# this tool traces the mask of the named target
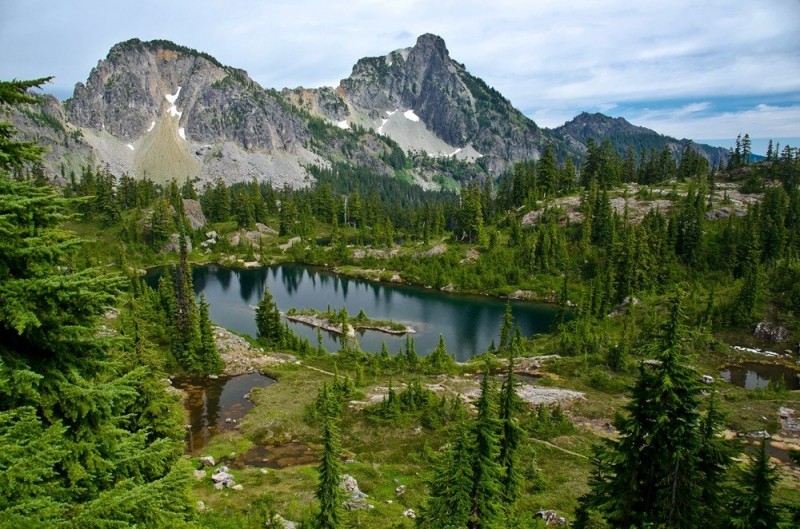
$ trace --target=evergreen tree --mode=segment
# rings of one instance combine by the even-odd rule
[[[456,365],[453,359],[448,353],[445,344],[444,337],[440,334],[437,346],[423,361],[428,372],[437,374],[450,373]]]
[[[487,357],[487,363],[481,385],[481,395],[476,403],[477,415],[473,428],[475,445],[472,463],[473,484],[471,494],[471,505],[468,529],[487,529],[495,527],[501,522],[503,510],[502,499],[502,487],[503,469],[499,464],[500,446],[499,433],[500,429],[494,385]]]
[[[462,423],[457,428],[455,438],[434,466],[432,479],[429,484],[430,495],[425,506],[421,511],[418,526],[427,529],[462,529],[468,526],[470,518],[473,482],[472,464],[473,442],[468,427]]]
[[[763,439],[755,457],[750,462],[746,469],[741,472],[738,482],[739,490],[734,494],[730,508],[732,514],[731,519],[731,527],[737,529],[776,529],[780,520],[778,508],[773,502],[772,496],[774,489],[780,478],[778,470],[770,464],[767,448],[768,441]]]
[[[337,529],[342,526],[340,510],[342,501],[342,494],[339,485],[342,468],[341,463],[342,456],[337,421],[339,407],[333,405],[331,396],[322,406],[323,413],[322,420],[322,440],[323,450],[321,456],[321,461],[318,467],[318,483],[315,495],[320,504],[320,509],[316,517],[317,527],[321,529]]]
[[[256,310],[256,322],[258,337],[264,341],[270,347],[280,347],[284,337],[284,329],[281,320],[281,315],[276,303],[273,298],[266,282],[264,285],[264,292]]]
[[[513,334],[514,324],[510,301],[507,301],[503,321],[500,332],[500,340],[498,350],[498,352],[507,353],[510,351]]]
[[[613,526],[626,529],[651,525],[678,529],[702,527],[703,495],[713,492],[703,485],[708,479],[719,475],[719,466],[709,469],[701,465],[703,451],[708,443],[701,430],[699,374],[685,361],[687,334],[679,295],[675,295],[666,321],[644,347],[643,354],[655,358],[657,362],[641,365],[639,376],[631,392],[631,401],[624,406],[628,415],[620,417],[614,422],[620,433],[619,439],[610,441],[596,452],[590,493],[582,498],[576,527],[584,528],[588,513],[601,512]]]
[[[506,377],[501,387],[499,409],[499,418],[501,425],[499,463],[503,470],[501,485],[502,498],[508,510],[514,505],[520,494],[522,483],[522,478],[519,468],[519,448],[522,441],[523,431],[517,418],[524,408],[524,404],[518,395],[516,389],[518,384],[514,372],[514,362],[518,347],[519,340],[515,339],[508,352],[508,362],[506,372]]]
[[[198,364],[203,372],[208,373],[216,373],[221,371],[225,367],[215,342],[212,325],[209,315],[209,306],[203,293],[200,298],[199,307],[199,330],[200,336],[199,349],[197,353],[197,358]]]
[[[51,189],[26,181],[13,181],[8,171],[36,160],[41,150],[35,145],[15,140],[10,125],[0,122],[0,464],[3,470],[0,482],[0,525],[7,527],[165,527],[187,527],[192,514],[186,470],[178,465],[183,448],[178,424],[156,431],[144,408],[161,406],[149,398],[156,395],[164,401],[165,393],[152,372],[125,359],[122,342],[99,336],[96,321],[114,303],[123,281],[98,269],[77,267],[82,244],[74,235],[60,228],[74,202]],[[31,102],[24,90],[45,81],[0,82],[0,105]],[[142,396],[142,384],[159,385],[159,391]]]
[[[182,223],[179,235],[180,256],[178,265],[173,272],[173,283],[175,304],[174,323],[175,332],[172,338],[172,348],[173,354],[183,369],[190,372],[202,371],[197,355],[200,342],[200,331],[191,273],[191,268],[188,262],[188,249]]]

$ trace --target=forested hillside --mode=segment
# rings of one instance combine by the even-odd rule
[[[0,123],[0,364],[0,525],[11,527],[322,527],[528,528],[563,521],[579,528],[796,527],[800,520],[797,413],[800,397],[785,378],[751,391],[719,378],[720,370],[756,361],[797,373],[800,326],[800,154],[788,145],[755,163],[740,151],[723,164],[711,164],[688,143],[680,150],[617,149],[609,140],[589,141],[585,160],[561,159],[554,145],[545,146],[539,159],[516,162],[498,178],[475,177],[457,193],[451,175],[470,170],[463,160],[439,160],[434,168],[446,191],[431,191],[344,159],[325,168],[311,167],[315,185],[297,190],[254,179],[247,182],[173,180],[165,184],[86,165],[54,187],[37,168],[42,149],[18,140],[11,125]],[[352,329],[370,318],[333,307],[319,317],[340,336],[336,352],[295,336],[266,288],[252,315],[259,332],[238,341],[251,357],[245,369],[234,370],[230,333],[213,326],[207,301],[192,282],[192,264],[216,263],[237,269],[289,262],[318,265],[343,275],[422,286],[432,294],[459,292],[550,302],[559,308],[550,333],[523,337],[509,309],[490,349],[467,362],[457,363],[443,338],[432,351],[417,351],[410,333],[400,351],[363,351]],[[253,407],[237,424],[212,436],[201,452],[185,451],[182,406],[191,405],[172,381],[183,376],[207,382],[259,369],[277,382],[247,393]],[[0,106],[35,103],[27,90],[45,81],[0,82]],[[242,457],[302,445],[312,458],[268,466],[277,456]],[[166,264],[156,287],[142,280],[140,269]],[[386,164],[405,168],[404,152],[386,154]],[[776,447],[784,460],[769,459]]]

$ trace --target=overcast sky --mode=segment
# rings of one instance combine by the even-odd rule
[[[336,86],[360,57],[383,55],[394,49],[412,46],[420,33],[436,33],[445,39],[451,56],[510,99],[513,104],[543,127],[556,127],[582,111],[601,112],[677,137],[729,139],[747,131],[753,137],[800,138],[800,0],[699,1],[523,0],[460,1],[438,0],[350,0],[343,2],[316,0],[196,0],[188,1],[0,0],[0,79],[57,76],[47,90],[62,98],[70,96],[75,83],[82,82],[114,43],[132,38],[165,39],[210,53],[225,64],[244,69],[265,88]]]

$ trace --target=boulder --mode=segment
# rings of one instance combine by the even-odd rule
[[[543,510],[535,513],[533,516],[534,519],[540,519],[544,521],[546,526],[566,526],[567,522],[566,518],[558,515],[557,511],[551,510]]]
[[[196,470],[195,469],[194,474],[195,479],[200,480],[204,478],[207,474],[205,470]]]
[[[183,207],[192,229],[196,230],[206,225],[206,219],[203,213],[201,205],[199,201],[191,199],[182,199]]]
[[[216,465],[215,459],[211,456],[210,455],[208,456],[204,456],[200,458],[200,463],[204,466],[208,467],[212,467]]]
[[[361,491],[355,478],[347,474],[344,474],[339,485],[347,494],[347,498],[342,505],[346,510],[360,510],[369,508],[366,501],[367,495]]]
[[[178,233],[173,233],[170,236],[170,240],[162,248],[162,252],[167,253],[178,253],[180,250],[180,239]],[[186,234],[185,239],[188,253],[192,251],[192,247],[191,238]]]
[[[297,529],[297,523],[287,520],[280,515],[276,514],[266,523],[266,527],[277,529]]]
[[[714,377],[709,375],[702,375],[701,378],[701,382],[705,384],[710,385],[714,383]]]
[[[416,514],[414,510],[410,508],[405,511],[404,510],[403,516],[404,516],[410,519],[416,519]]]
[[[786,341],[789,337],[789,331],[785,327],[778,325],[774,325],[764,320],[762,320],[757,324],[753,333],[755,337],[770,341],[774,343],[778,343]]]

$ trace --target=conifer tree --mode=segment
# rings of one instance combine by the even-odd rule
[[[614,422],[620,433],[619,439],[610,441],[596,453],[590,493],[582,498],[576,527],[586,528],[586,519],[590,512],[601,512],[613,526],[625,529],[643,527],[648,524],[678,529],[688,529],[702,526],[703,496],[714,492],[702,485],[706,480],[719,475],[720,466],[709,469],[702,467],[702,455],[709,442],[703,432],[699,407],[701,390],[698,373],[688,365],[685,358],[687,332],[681,307],[680,294],[673,297],[668,318],[647,343],[642,352],[657,361],[651,364],[641,364],[637,381],[631,391],[631,401],[624,406],[628,414],[620,417]]]
[[[773,502],[772,496],[776,485],[780,478],[777,470],[769,461],[769,454],[767,450],[768,441],[763,439],[756,455],[752,458],[745,470],[741,472],[738,482],[739,489],[733,496],[733,500],[730,508],[732,512],[731,526],[736,529],[776,529],[780,520],[778,508]]]
[[[448,354],[443,336],[440,335],[437,347],[423,360],[428,372],[437,374],[448,373],[455,367],[455,363],[452,357]]]
[[[516,390],[518,384],[514,372],[514,362],[518,347],[519,341],[514,339],[508,353],[508,362],[506,372],[506,378],[501,387],[499,409],[499,417],[501,428],[499,461],[503,471],[501,486],[502,490],[502,498],[507,508],[511,509],[519,496],[522,483],[522,477],[519,470],[519,447],[522,441],[523,431],[519,424],[518,417],[523,408],[523,403]]]
[[[209,314],[209,306],[203,293],[200,298],[199,307],[199,328],[200,340],[197,355],[198,364],[203,372],[208,373],[217,373],[225,367],[215,342],[212,325]]]
[[[281,316],[276,303],[273,298],[266,282],[264,285],[264,292],[256,310],[256,322],[258,337],[266,342],[269,347],[280,347],[284,333],[284,329],[281,323]]]
[[[334,406],[329,395],[329,402],[323,405],[322,428],[322,442],[323,448],[320,465],[318,467],[318,483],[315,495],[320,504],[320,509],[316,518],[318,529],[337,529],[342,526],[340,510],[341,510],[342,495],[339,486],[341,471],[341,447],[338,428],[336,423],[338,416],[338,406]]]
[[[472,460],[473,444],[469,429],[463,422],[457,428],[455,437],[434,467],[433,476],[429,484],[430,494],[427,503],[421,512],[418,526],[426,529],[446,529],[465,528],[469,524],[471,508],[471,497],[473,485]]]
[[[9,527],[87,527],[158,526],[187,527],[191,515],[186,471],[176,466],[182,451],[182,441],[155,429],[142,410],[139,390],[142,382],[157,383],[152,374],[125,361],[119,343],[98,335],[96,319],[114,304],[123,281],[100,270],[75,266],[82,242],[61,227],[74,203],[48,187],[25,181],[13,181],[7,171],[36,160],[42,149],[32,144],[15,141],[10,125],[0,122],[0,464],[3,470],[0,482],[0,524]],[[25,90],[45,80],[0,83],[0,106],[31,101]],[[157,395],[163,396],[163,385]]]
[[[506,303],[506,306],[503,321],[500,331],[500,340],[497,352],[507,353],[510,350],[514,325],[510,301]]]
[[[471,497],[470,519],[468,525],[468,529],[487,529],[497,526],[502,518],[503,507],[502,502],[502,485],[503,469],[498,462],[500,451],[500,441],[499,437],[500,425],[498,418],[497,405],[493,379],[487,357],[487,362],[481,384],[481,395],[476,403],[477,415],[473,428],[473,433],[475,445],[472,462],[473,483]]]

